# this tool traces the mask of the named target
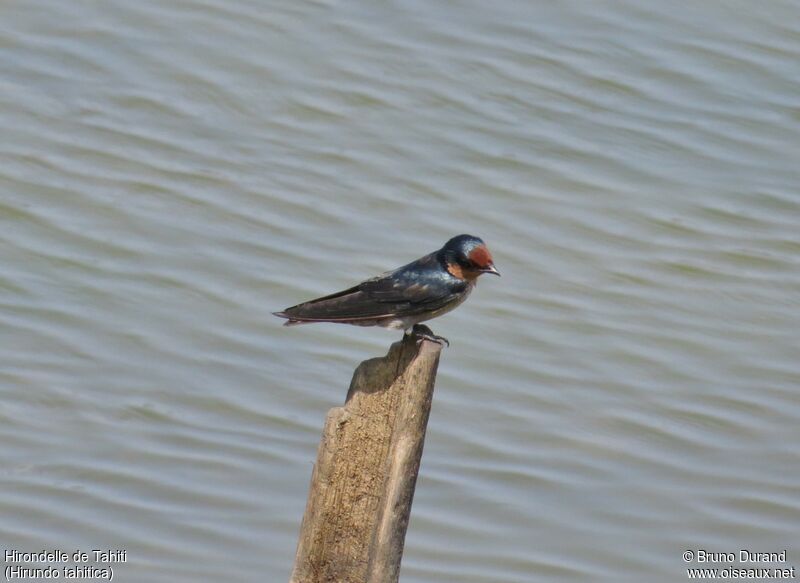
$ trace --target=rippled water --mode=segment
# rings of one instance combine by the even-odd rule
[[[525,582],[551,579],[685,581],[685,549],[787,551],[787,565],[800,565],[800,228],[800,7],[794,2],[595,3],[297,2],[29,1],[0,4],[0,545],[15,550],[121,548],[129,555],[114,575],[121,581],[285,581],[288,577],[324,414],[343,401],[352,371],[361,360],[384,353],[397,333],[332,325],[284,329],[269,312],[348,285],[429,252],[458,232],[481,235],[492,249],[504,278],[483,280],[467,304],[433,326],[453,342],[443,355],[402,571],[404,582]]]

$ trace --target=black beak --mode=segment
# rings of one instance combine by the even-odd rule
[[[495,264],[490,264],[488,267],[481,269],[481,273],[489,273],[495,275],[500,276],[499,272],[494,265]]]

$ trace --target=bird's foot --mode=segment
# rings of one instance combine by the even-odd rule
[[[421,324],[415,324],[411,330],[411,334],[416,337],[418,343],[424,340],[427,340],[443,346],[449,346],[450,344],[447,338],[437,335],[435,335],[429,327]]]

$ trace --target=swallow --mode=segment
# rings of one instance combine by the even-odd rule
[[[433,334],[430,329],[419,324],[449,312],[465,301],[475,286],[479,276],[485,273],[500,275],[494,264],[492,256],[483,240],[472,235],[462,234],[447,241],[442,248],[394,270],[364,281],[350,288],[296,305],[273,314],[287,320],[283,325],[288,326],[318,322],[326,322],[365,326],[379,326],[391,329],[403,329],[405,334],[414,333],[420,338],[450,345],[447,339]]]

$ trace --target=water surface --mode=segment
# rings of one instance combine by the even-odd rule
[[[787,566],[800,564],[800,331],[800,164],[800,10],[795,3],[497,2],[153,2],[31,0],[0,6],[0,441],[0,548],[21,550],[121,548],[129,558],[115,573],[121,582],[287,581],[324,414],[341,401],[358,362],[385,353],[396,332],[335,326],[283,327],[269,312],[338,289],[416,258],[463,231],[485,238],[504,277],[483,279],[467,304],[434,324],[453,344],[443,355],[403,563],[403,582],[685,581],[686,549],[787,551]]]

